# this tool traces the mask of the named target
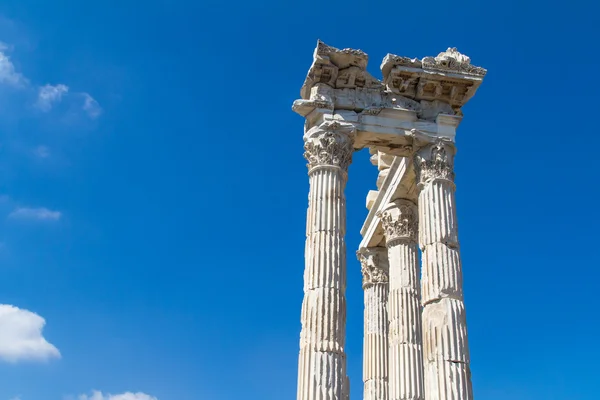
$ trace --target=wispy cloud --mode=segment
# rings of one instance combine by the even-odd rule
[[[55,103],[59,103],[62,99],[63,95],[68,94],[69,89],[66,85],[62,84],[53,85],[47,84],[39,88],[38,97],[36,104],[39,109],[45,112],[50,111]]]
[[[12,219],[32,220],[49,221],[58,221],[61,217],[61,212],[57,211],[53,211],[48,209],[44,207],[36,208],[19,207],[10,213],[8,217]]]
[[[42,159],[50,157],[50,151],[48,147],[43,145],[38,145],[33,151],[34,155],[37,157]]]
[[[84,113],[91,119],[96,119],[101,115],[103,110],[98,102],[88,92],[71,92],[69,87],[63,83],[59,83],[54,85],[50,84],[39,86],[32,84],[20,71],[19,73],[7,52],[11,49],[7,44],[0,42],[0,85],[6,85],[18,89],[30,100],[34,107],[44,112],[48,112],[52,110],[55,105],[68,98],[72,107],[76,107],[79,111]],[[35,100],[32,99],[35,92]]]
[[[124,393],[115,395],[108,394],[104,394],[99,391],[92,391],[91,395],[87,395],[83,394],[78,397],[78,400],[158,400],[157,398],[144,393],[138,392],[137,393],[129,392]]]
[[[45,325],[45,319],[35,313],[12,305],[0,304],[0,359],[8,362],[31,361],[45,361],[52,358],[59,358],[60,354],[59,350],[45,339],[42,334],[43,329]]]
[[[87,113],[90,118],[95,119],[99,117],[102,113],[102,109],[99,104],[92,96],[87,93],[83,93],[84,99],[83,110]]]
[[[28,83],[27,79],[20,73],[16,71],[15,67],[9,56],[5,52],[10,48],[4,43],[0,41],[0,83],[8,85],[15,87],[25,87]]]

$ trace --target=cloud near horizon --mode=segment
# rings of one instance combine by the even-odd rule
[[[22,309],[12,305],[4,304],[0,304],[0,359],[9,362],[13,363],[21,361],[44,361],[54,358],[60,358],[60,351],[43,337],[42,332],[46,322],[44,318],[30,311]]]
[[[7,216],[11,219],[29,220],[50,221],[56,221],[60,219],[62,214],[58,211],[53,211],[43,207],[38,208],[18,207]]]
[[[131,392],[127,392],[120,394],[115,395],[107,394],[106,395],[99,391],[92,391],[91,395],[87,395],[83,394],[79,396],[77,400],[158,400],[157,398],[144,393],[139,392],[135,393]]]

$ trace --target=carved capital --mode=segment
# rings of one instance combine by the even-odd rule
[[[379,215],[381,219],[385,235],[386,242],[388,246],[394,241],[400,239],[404,239],[413,242],[417,242],[418,224],[418,211],[416,206],[413,202],[404,199],[400,199],[389,204]]]
[[[304,156],[307,160],[309,170],[318,166],[335,166],[347,171],[352,159],[353,147],[353,143],[356,133],[355,127],[349,123],[333,121],[327,121],[320,125],[309,130],[304,136]]]
[[[363,289],[376,284],[388,283],[389,265],[388,260],[387,249],[380,247],[374,247],[372,248],[368,248],[362,249],[357,252],[357,257],[361,264],[361,270],[363,277]]]
[[[454,165],[453,161],[455,150],[453,143],[443,140],[439,140],[434,143],[427,145],[415,154],[414,163],[418,184],[424,184],[431,180],[438,179],[442,179],[454,182]]]

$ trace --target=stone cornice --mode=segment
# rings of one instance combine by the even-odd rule
[[[419,118],[432,120],[439,114],[460,114],[460,108],[474,95],[486,72],[483,68],[472,66],[468,57],[451,48],[435,57],[426,57],[421,60],[408,58],[389,54],[383,59],[382,67],[383,81],[376,79],[366,71],[368,56],[362,50],[347,49],[339,50],[318,41],[313,57],[313,61],[301,90],[301,99],[294,103],[293,110],[304,116],[314,109],[347,110],[376,114],[382,109],[403,109],[417,112]]]
[[[366,70],[368,59],[368,55],[361,50],[349,49],[338,49],[327,45],[319,40],[313,54],[313,61],[301,90],[301,97],[304,99],[310,99],[310,91],[313,86],[319,83],[323,83],[335,88],[382,88],[383,86],[381,82],[369,74]]]
[[[458,52],[456,48],[449,48],[444,52],[440,53],[435,57],[426,57],[421,60],[397,56],[390,53],[385,57],[381,66],[385,88],[396,94],[417,100],[434,101],[439,101],[449,104],[455,109],[462,107],[475,93],[487,71],[482,68],[471,65],[470,58]]]
[[[484,77],[488,71],[483,68],[471,65],[470,58],[462,54],[455,48],[448,48],[445,52],[441,52],[435,57],[426,57],[421,60],[415,58],[411,59],[407,57],[403,57],[388,53],[384,58],[381,67],[384,77],[388,76],[394,66],[399,66],[417,70],[421,69],[427,71],[439,71],[444,73],[461,74],[468,76]]]

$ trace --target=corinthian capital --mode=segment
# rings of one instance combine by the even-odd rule
[[[309,170],[318,166],[335,166],[347,171],[352,159],[353,147],[353,143],[356,133],[355,127],[349,123],[334,121],[327,121],[322,124],[311,129],[304,134],[304,156],[307,160]]]
[[[386,242],[388,245],[393,241],[399,239],[406,239],[416,243],[417,238],[418,222],[418,212],[416,206],[412,201],[401,199],[391,203],[381,212],[380,216],[385,234]]]
[[[442,179],[454,181],[453,160],[455,149],[453,143],[447,141],[439,140],[434,143],[427,145],[417,152],[415,156],[414,163],[417,176],[417,182],[421,184],[433,179]]]
[[[389,267],[387,251],[385,248],[379,247],[374,247],[372,248],[365,248],[358,251],[357,256],[361,264],[361,270],[363,277],[363,288],[366,288],[375,284],[382,283],[388,283],[388,279]]]

